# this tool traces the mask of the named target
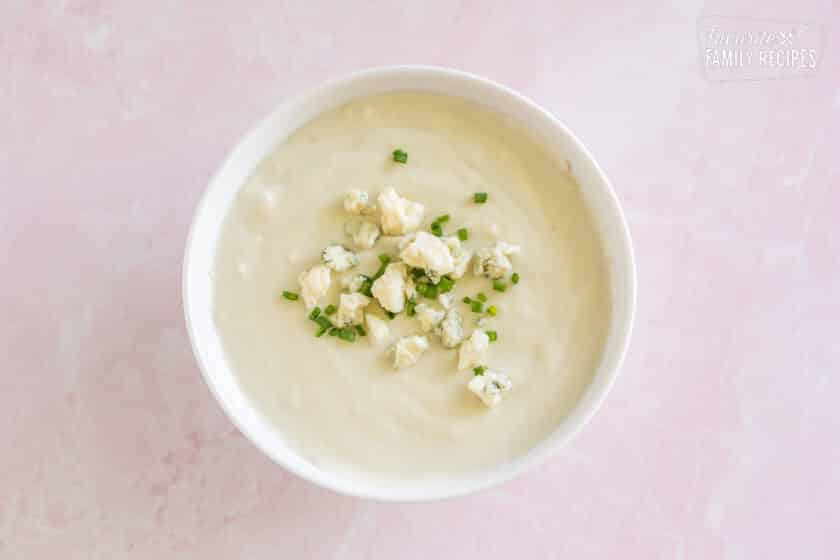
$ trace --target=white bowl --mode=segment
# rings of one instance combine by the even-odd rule
[[[620,205],[606,176],[580,141],[552,115],[521,95],[494,82],[456,70],[419,66],[399,66],[364,70],[327,83],[280,105],[238,143],[213,177],[197,209],[186,246],[183,283],[183,293],[186,321],[193,349],[206,382],[231,420],[255,445],[276,462],[305,479],[341,493],[375,499],[398,501],[430,500],[466,494],[506,481],[540,462],[566,444],[586,424],[600,406],[618,373],[630,339],[636,296],[635,266],[629,232]],[[493,109],[522,123],[557,157],[567,159],[596,220],[607,256],[613,302],[611,325],[601,364],[579,402],[552,434],[520,458],[488,470],[449,480],[384,482],[365,474],[336,473],[314,467],[285,442],[283,434],[262,417],[240,386],[234,371],[228,364],[212,314],[212,271],[221,226],[239,189],[265,156],[294,131],[323,112],[361,96],[398,90],[420,90],[459,96]]]

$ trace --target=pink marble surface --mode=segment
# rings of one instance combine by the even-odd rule
[[[0,559],[334,558],[840,558],[840,337],[840,72],[837,7],[827,1],[751,2],[540,3],[530,6],[505,2],[365,2],[353,7],[324,2],[133,2],[0,0],[0,261],[2,265],[0,415]],[[349,499],[312,486],[274,466],[235,431],[203,385],[189,349],[180,307],[180,262],[191,211],[219,160],[239,135],[285,96],[328,78],[367,66],[405,62],[443,64],[485,75],[522,91],[558,114],[589,145],[614,181],[634,232],[640,273],[640,305],[635,338],[622,376],[601,413],[570,448],[536,471],[492,491],[443,503],[394,506]],[[824,59],[815,77],[800,80],[720,83],[704,81],[698,68],[697,17],[721,14],[825,23]]]

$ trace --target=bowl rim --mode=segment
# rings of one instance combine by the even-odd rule
[[[572,441],[590,421],[603,404],[621,370],[630,344],[637,306],[637,267],[630,230],[618,197],[607,175],[580,139],[553,114],[526,96],[509,87],[487,78],[457,69],[440,66],[409,64],[371,67],[355,71],[328,80],[282,100],[245,132],[229,149],[209,180],[195,207],[186,239],[182,269],[182,304],[190,344],[204,381],[228,418],[241,433],[266,456],[289,472],[317,485],[343,495],[386,502],[421,502],[448,499],[478,492],[499,485],[523,474],[541,464]],[[612,367],[598,371],[565,419],[538,444],[516,459],[509,468],[502,470],[500,464],[488,469],[487,474],[472,479],[469,484],[452,485],[447,491],[427,495],[385,487],[374,491],[355,488],[350,484],[342,484],[324,474],[322,468],[303,469],[279,456],[239,416],[218,385],[211,368],[199,347],[199,339],[191,312],[191,296],[190,281],[196,229],[213,190],[224,170],[239,157],[239,148],[256,136],[278,113],[312,98],[361,80],[393,75],[417,73],[477,83],[510,98],[511,102],[520,103],[558,130],[591,166],[606,196],[611,221],[617,226],[619,243],[625,265],[620,271],[627,308],[621,320],[614,328],[618,338],[612,359]]]

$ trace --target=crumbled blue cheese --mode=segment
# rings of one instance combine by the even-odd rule
[[[369,337],[372,343],[376,345],[381,345],[386,341],[389,335],[389,328],[385,320],[375,315],[369,314],[365,314],[365,320]]]
[[[361,288],[366,278],[366,277],[360,274],[347,274],[342,277],[341,282],[341,286],[345,291],[350,292],[358,292]]]
[[[325,265],[338,272],[343,272],[358,265],[360,260],[357,255],[343,246],[337,244],[333,244],[325,248],[322,252],[322,260]]]
[[[512,383],[510,379],[505,375],[488,369],[481,375],[474,376],[468,384],[468,389],[481,399],[484,404],[490,408],[494,407],[501,401],[502,393],[511,389]]]
[[[441,277],[442,276],[434,271],[429,270],[425,272],[426,276],[431,283],[435,285],[439,284]]]
[[[435,332],[440,336],[442,344],[448,348],[454,348],[460,343],[463,338],[463,333],[462,318],[459,312],[456,308],[451,308],[446,313],[443,319],[437,327]]]
[[[301,295],[307,309],[311,309],[317,305],[320,298],[324,297],[329,289],[331,281],[330,270],[326,266],[318,265],[304,272],[299,276],[298,280],[301,287]]]
[[[392,187],[387,187],[379,194],[378,199],[381,215],[382,232],[386,235],[400,235],[416,229],[422,221],[425,207],[421,204],[400,197]]]
[[[405,298],[406,280],[407,274],[405,265],[401,263],[392,263],[387,266],[384,274],[373,283],[372,290],[373,295],[384,309],[393,313],[398,313],[404,310]]]
[[[484,363],[486,352],[489,347],[489,337],[483,330],[475,329],[470,338],[463,341],[459,347],[458,368],[460,370],[476,367]]]
[[[520,253],[521,247],[503,242],[497,242],[495,245],[478,250],[475,255],[474,259],[474,273],[477,275],[483,275],[493,279],[501,278],[511,271],[513,266],[509,258],[512,255]]]
[[[400,244],[400,259],[411,267],[423,269],[430,278],[434,276],[438,278],[453,271],[454,267],[452,254],[446,244],[438,237],[422,231],[405,237]]]
[[[442,310],[438,310],[427,304],[423,303],[415,306],[415,315],[420,324],[420,327],[423,332],[429,332],[437,326],[444,319],[446,312]]]
[[[429,342],[427,336],[417,335],[402,337],[395,345],[393,349],[394,359],[394,367],[399,369],[413,365],[418,361],[420,357],[429,347]]]
[[[378,225],[372,222],[366,221],[358,221],[345,224],[345,231],[346,235],[350,236],[355,247],[362,249],[369,249],[373,247],[380,235],[380,231]]]
[[[355,214],[362,214],[373,210],[369,202],[369,196],[367,192],[358,189],[354,189],[346,192],[343,205],[346,211]]]
[[[452,258],[453,268],[450,276],[455,279],[461,278],[465,273],[473,256],[473,252],[462,245],[460,239],[456,236],[443,237],[443,242],[449,251]]]
[[[343,327],[353,325],[361,325],[364,321],[364,309],[372,300],[368,297],[359,293],[353,293],[349,294],[343,293],[340,296],[338,310],[336,317],[336,326]]]
[[[450,292],[449,293],[439,294],[437,299],[440,305],[445,309],[450,309],[455,302],[455,297],[454,293]]]

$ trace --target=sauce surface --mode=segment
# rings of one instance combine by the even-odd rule
[[[554,160],[524,132],[490,111],[456,98],[425,93],[403,92],[363,98],[314,119],[277,147],[244,185],[223,225],[214,272],[214,315],[230,365],[260,412],[313,464],[334,469],[350,469],[393,478],[427,477],[469,472],[517,457],[542,440],[563,421],[589,383],[599,363],[609,327],[610,300],[607,270],[597,229],[577,185],[563,162]],[[498,331],[498,341],[490,345],[486,365],[509,376],[514,385],[496,408],[488,409],[466,388],[473,371],[457,371],[457,350],[444,349],[435,335],[429,335],[431,347],[412,368],[394,370],[387,347],[373,346],[366,336],[351,344],[328,336],[318,338],[301,301],[291,302],[278,297],[285,288],[299,293],[297,276],[319,262],[321,249],[333,242],[353,247],[344,234],[344,224],[357,218],[342,210],[343,193],[354,188],[369,191],[372,200],[387,184],[402,196],[425,205],[424,229],[441,214],[450,214],[446,235],[467,226],[470,237],[465,245],[475,250],[500,240],[522,246],[522,253],[511,258],[522,281],[501,294],[492,290],[490,280],[467,273],[454,289],[467,337],[475,327],[476,317],[460,299],[484,292],[499,311],[486,328]],[[350,272],[371,274],[378,268],[377,254],[395,254],[397,238],[385,237],[370,251],[359,251],[361,265]],[[398,337],[419,332],[416,320],[402,314],[389,323],[392,343]],[[322,303],[337,303],[341,274],[333,272],[330,297]],[[408,153],[408,164],[393,163],[391,153],[399,147]],[[487,204],[472,203],[473,192],[489,192]]]

